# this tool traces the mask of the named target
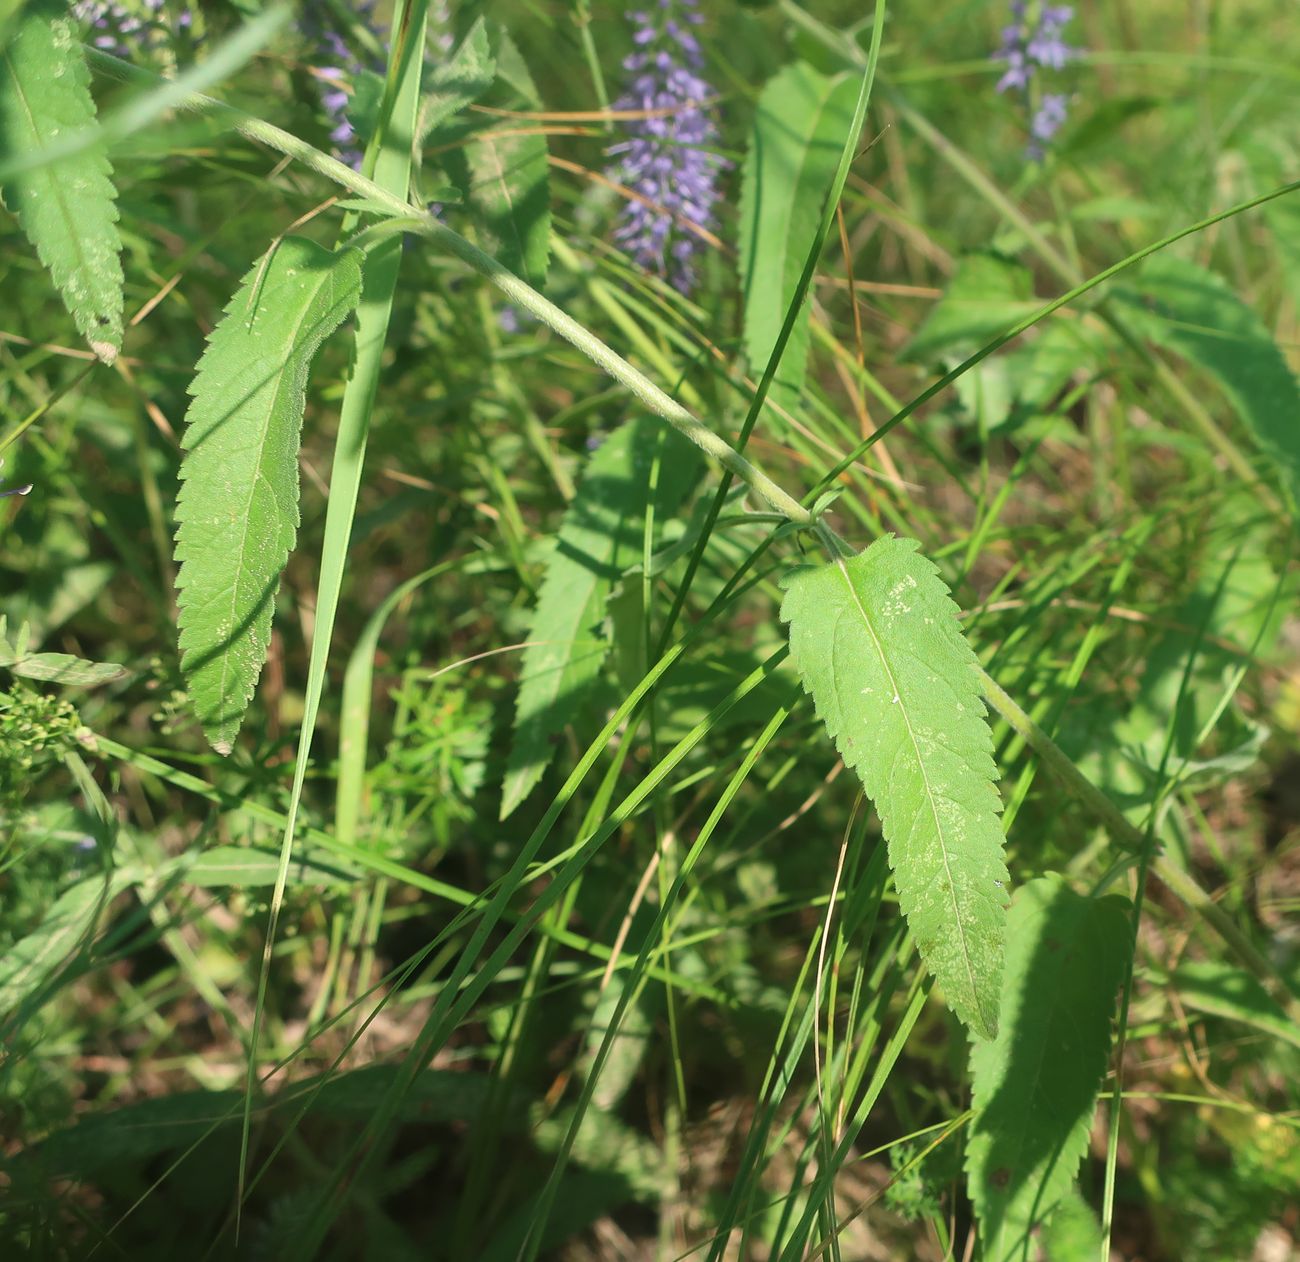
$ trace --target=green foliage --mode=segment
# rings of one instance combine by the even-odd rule
[[[1300,385],[1258,314],[1217,275],[1185,260],[1162,256],[1148,260],[1135,284],[1128,290],[1130,306],[1139,313],[1140,327],[1153,341],[1175,353],[1209,376],[1223,391],[1252,438],[1275,465],[1293,504],[1300,500]]]
[[[436,65],[426,74],[417,123],[417,141],[420,146],[445,123],[457,115],[490,88],[496,76],[496,62],[491,50],[485,20],[480,17],[475,22],[451,58]]]
[[[1183,1005],[1195,1011],[1252,1026],[1288,1043],[1300,1046],[1300,1031],[1257,980],[1242,969],[1219,960],[1202,960],[1182,962],[1169,981]]]
[[[815,569],[796,570],[788,579],[780,617],[789,624],[792,657],[845,763],[857,772],[881,819],[901,906],[920,952],[956,1015],[986,1038],[997,1032],[1007,881],[991,740],[975,672],[976,660],[957,623],[957,610],[934,564],[917,554],[917,541],[886,536],[859,555]]]
[[[548,149],[545,131],[520,120],[507,120],[502,126],[473,133],[465,155],[466,166],[460,176],[465,203],[498,260],[537,287],[544,286],[549,262],[551,225]],[[464,69],[454,80],[450,98],[439,97],[422,107],[422,127],[426,108],[445,118],[447,110],[461,108],[478,94],[493,65],[485,38],[472,32],[473,45],[467,37]],[[513,91],[512,104],[521,101],[524,109],[539,110],[541,102],[524,60],[508,36],[498,33],[497,69],[503,84]]]
[[[43,152],[98,124],[76,23],[55,0],[39,0],[28,5],[7,43],[0,47],[0,170],[7,170],[3,185],[4,197],[55,283],[77,327],[98,358],[110,364],[122,346],[123,281],[116,195],[106,149],[98,143],[65,160],[44,161]]]
[[[578,495],[561,523],[527,633],[514,726],[514,739],[502,791],[501,817],[506,819],[537,785],[553,755],[555,738],[590,699],[591,687],[611,646],[604,626],[608,603],[625,570],[643,558],[646,511],[651,505],[659,523],[680,504],[699,465],[690,445],[654,418],[639,416],[605,437],[589,461]]]
[[[1060,878],[1050,875],[1018,888],[1008,917],[1006,962],[1001,999],[1002,1023],[995,1040],[976,1040],[970,1053],[974,1114],[967,1151],[968,1189],[980,1220],[983,1257],[989,1262],[1032,1259],[1033,1228],[1047,1218],[1072,1185],[1087,1144],[1094,1108],[1110,1045],[1110,1025],[1130,938],[1127,902],[1115,896],[1093,899],[1074,893]]]
[[[177,510],[176,558],[181,567],[177,579],[182,666],[196,713],[214,749],[229,753],[265,658],[279,576],[294,542],[299,519],[297,458],[308,370],[320,344],[354,310],[361,291],[361,255],[355,249],[332,253],[305,239],[292,237],[278,243],[247,275],[211,336],[192,385]]]
[[[7,638],[6,618],[0,614],[0,669],[5,669],[22,678],[73,686],[90,686],[111,682],[122,677],[125,672],[124,668],[116,664],[90,662],[70,654],[29,652],[27,647],[31,628],[25,623],[20,627],[16,641],[11,643]]]
[[[799,61],[772,78],[760,97],[743,169],[740,208],[740,262],[744,300],[745,350],[752,374],[762,373],[774,348],[816,234],[817,227],[853,114],[857,85],[850,76],[827,77]],[[796,395],[804,382],[809,343],[808,314],[804,310],[790,334],[774,384]]]

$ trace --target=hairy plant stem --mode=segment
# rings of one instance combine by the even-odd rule
[[[223,121],[246,137],[290,157],[363,198],[375,212],[388,214],[394,220],[383,232],[411,232],[436,242],[502,290],[513,304],[529,312],[595,362],[653,412],[662,417],[751,488],[771,508],[799,527],[817,526],[818,536],[833,557],[846,554],[847,545],[803,506],[642,373],[516,275],[434,217],[291,134],[213,98],[191,93],[179,103],[182,107]],[[981,672],[986,694],[993,705],[1076,797],[1106,826],[1115,840],[1129,848],[1142,842],[1142,834],[1129,823],[1115,805],[1075,767],[1069,758],[987,674]],[[1273,968],[1194,879],[1161,857],[1155,860],[1154,871],[1183,902],[1196,911],[1299,1025],[1300,1005]],[[91,64],[119,80],[155,86],[164,80],[89,46],[85,51]],[[953,379],[951,373],[876,431],[874,441]],[[987,354],[1077,294],[1072,291],[993,344]],[[1294,184],[1246,204],[1251,206],[1300,186]],[[1151,250],[1107,270],[1085,288]],[[969,360],[957,372],[973,365]]]
[[[248,137],[300,162],[364,199],[376,213],[385,213],[396,220],[391,229],[423,236],[452,254],[499,288],[514,306],[523,309],[578,349],[634,395],[649,410],[665,420],[752,489],[768,506],[799,526],[811,526],[814,515],[667,393],[578,322],[497,261],[436,218],[293,135],[222,102],[200,94],[188,94],[179,103],[183,108],[216,118]],[[85,51],[92,65],[123,81],[155,85],[163,80],[89,46]]]

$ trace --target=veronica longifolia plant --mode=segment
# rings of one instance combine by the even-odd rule
[[[638,114],[625,124],[632,137],[609,150],[620,159],[611,172],[637,195],[627,206],[615,235],[638,265],[668,279],[680,292],[689,293],[695,281],[694,258],[704,241],[698,230],[708,230],[718,196],[717,183],[722,160],[710,150],[718,131],[704,104],[713,92],[701,75],[704,60],[692,28],[702,20],[693,0],[660,0],[653,10],[632,12],[636,50],[622,63],[631,76],[626,91],[615,104],[616,111]]]

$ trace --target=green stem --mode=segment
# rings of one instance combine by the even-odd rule
[[[425,211],[289,133],[212,98],[192,93],[180,103],[186,108],[224,121],[239,133],[296,160],[371,203],[376,213],[387,213],[399,222],[393,226],[431,240],[498,287],[514,306],[522,308],[577,348],[635,396],[647,409],[661,417],[747,485],[772,508],[797,525],[811,526],[814,515],[667,393],[571,317],[503,265]],[[88,46],[85,51],[92,64],[117,78],[136,83],[156,83],[158,78]]]

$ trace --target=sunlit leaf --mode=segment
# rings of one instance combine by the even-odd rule
[[[818,230],[823,208],[853,118],[859,85],[853,76],[825,77],[801,61],[784,69],[769,82],[761,94],[743,170],[740,203],[740,263],[744,302],[744,341],[751,372],[761,374],[775,345]],[[774,382],[784,391],[797,392],[804,380],[809,338],[806,308],[795,323]]]
[[[265,659],[276,590],[298,528],[298,450],[308,371],[319,345],[355,308],[361,288],[361,254],[353,249],[333,253],[310,241],[291,237],[277,244],[248,274],[211,336],[191,388],[177,515],[176,559],[182,667],[194,709],[217,752],[229,752]]]
[[[54,281],[79,331],[101,361],[112,363],[122,345],[123,280],[112,169],[105,148],[98,143],[69,158],[35,165],[10,175],[4,182],[3,195]],[[0,165],[39,154],[70,134],[86,132],[97,124],[77,23],[67,15],[66,6],[42,0],[29,6],[0,50]]]
[[[855,557],[795,572],[787,580],[781,616],[789,624],[792,655],[803,681],[845,762],[857,772],[880,817],[901,906],[921,954],[953,1011],[977,1032],[989,1038],[997,1029],[1007,881],[992,742],[975,668],[978,664],[957,623],[957,610],[934,564],[918,554],[916,541],[886,536]]]

